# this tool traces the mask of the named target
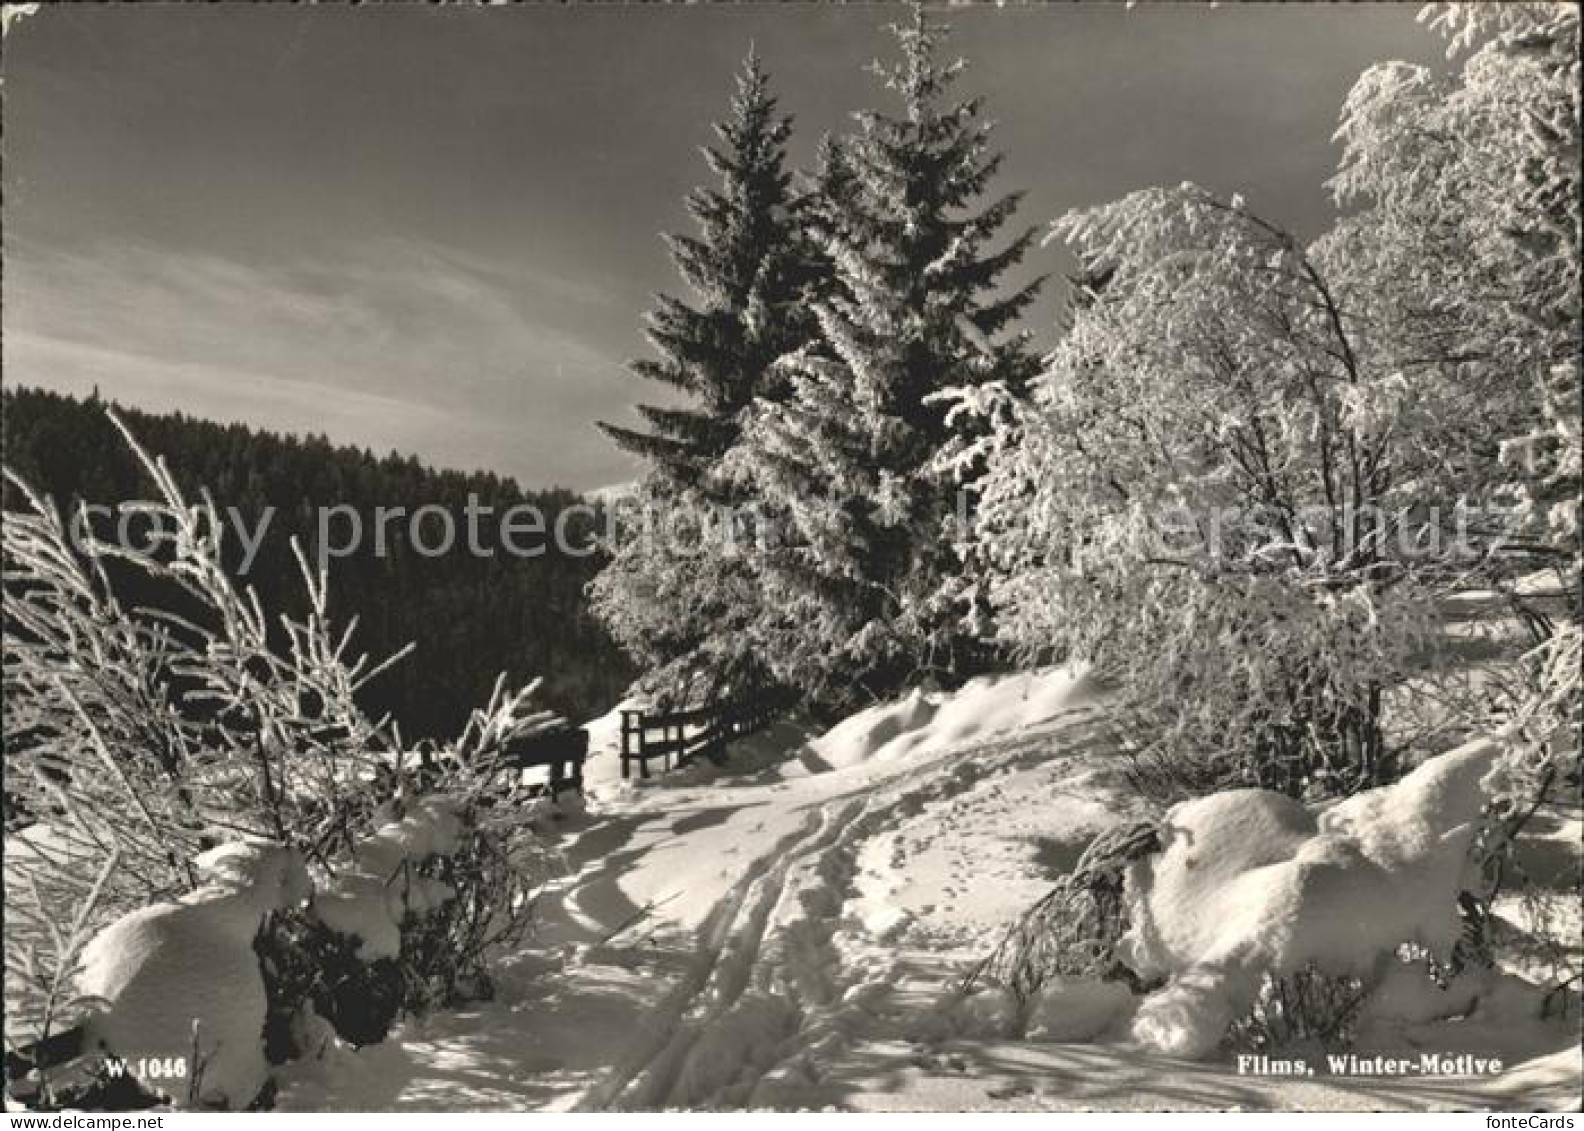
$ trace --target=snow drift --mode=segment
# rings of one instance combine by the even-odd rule
[[[808,745],[804,760],[814,769],[838,769],[874,761],[888,761],[937,752],[1029,727],[1050,720],[1065,711],[1085,704],[1095,692],[1091,676],[1084,667],[1064,667],[1028,674],[977,677],[953,692],[913,692],[902,698],[865,709],[847,718]]]
[[[214,882],[177,900],[155,904],[126,915],[103,930],[84,949],[77,987],[80,994],[101,1000],[101,1010],[84,1021],[87,1047],[104,1049],[132,1065],[155,1060],[185,1062],[189,1075],[173,1080],[146,1080],[152,1088],[171,1091],[171,1102],[185,1107],[190,1087],[199,1102],[244,1107],[259,1093],[269,1075],[262,1042],[267,995],[253,943],[266,913],[302,902],[310,894],[309,877],[297,853],[270,843],[226,844],[201,855],[195,863]]]
[[[1498,742],[1486,738],[1432,759],[1393,785],[1361,793],[1317,814],[1288,797],[1260,789],[1224,792],[1180,804],[1169,813],[1162,831],[1163,852],[1131,863],[1126,878],[1130,927],[1118,950],[1142,977],[1167,977],[1167,985],[1141,1002],[1132,1033],[1143,1043],[1173,1055],[1201,1057],[1218,1045],[1230,1021],[1252,1005],[1263,974],[1286,975],[1312,964],[1327,973],[1380,980],[1398,947],[1412,942],[1439,956],[1449,952],[1460,930],[1455,898],[1471,881],[1470,850],[1486,799],[1481,784],[1501,751]]]

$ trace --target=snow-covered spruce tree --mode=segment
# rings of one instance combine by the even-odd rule
[[[758,54],[751,50],[739,75],[729,118],[714,127],[724,145],[702,151],[711,169],[721,178],[720,188],[696,188],[686,199],[687,210],[700,227],[700,236],[666,236],[676,268],[697,297],[697,306],[663,294],[646,320],[646,335],[660,357],[631,361],[632,373],[682,391],[693,403],[687,407],[639,406],[650,430],[640,431],[602,422],[600,426],[620,446],[639,455],[674,483],[695,484],[736,440],[738,413],[769,388],[774,360],[804,343],[812,327],[803,311],[810,266],[795,224],[799,204],[786,163],[785,147],[793,125],[778,109]]]
[[[590,606],[603,625],[644,670],[641,685],[667,702],[709,701],[731,689],[742,690],[768,681],[752,630],[765,615],[753,559],[739,549],[754,533],[741,525],[745,513],[738,504],[720,505],[708,489],[679,487],[653,475],[618,510],[618,534],[610,546],[611,561],[589,587]]]
[[[806,301],[820,267],[799,227],[807,201],[793,188],[785,151],[792,120],[780,114],[758,55],[751,51],[740,74],[729,118],[715,127],[723,145],[703,152],[721,187],[696,189],[685,201],[701,235],[668,237],[673,261],[696,297],[696,306],[665,295],[647,319],[647,335],[659,356],[630,363],[635,375],[679,389],[690,402],[683,406],[640,406],[648,431],[601,423],[618,445],[645,458],[649,470],[624,512],[639,515],[610,549],[614,560],[591,587],[593,607],[616,639],[650,669],[648,681],[675,692],[690,677],[701,674],[712,684],[752,677],[756,667],[741,631],[752,586],[745,559],[724,554],[687,521],[742,501],[742,494],[714,474],[720,457],[737,441],[741,412],[758,396],[776,396],[774,362],[815,333]],[[648,527],[658,523],[671,531],[666,539],[649,536]]]
[[[909,21],[895,26],[901,59],[875,71],[902,103],[901,115],[861,112],[858,131],[825,147],[820,180],[828,198],[814,223],[833,275],[815,308],[821,336],[778,367],[789,385],[786,396],[757,403],[725,468],[783,524],[783,536],[761,546],[756,562],[768,614],[756,629],[760,650],[777,678],[830,701],[887,690],[925,673],[956,680],[972,672],[979,644],[965,623],[967,608],[953,538],[957,501],[954,483],[935,469],[938,456],[954,439],[943,410],[926,399],[944,387],[998,381],[1017,388],[1034,372],[1025,335],[1005,333],[1040,286],[1002,287],[1002,275],[1021,260],[1032,234],[1023,232],[998,251],[989,246],[1017,208],[1017,193],[979,203],[1000,163],[977,99],[955,100],[949,91],[965,64],[939,58],[944,32],[916,6]]]

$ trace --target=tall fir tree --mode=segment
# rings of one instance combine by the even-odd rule
[[[862,112],[857,133],[825,146],[817,182],[829,194],[811,226],[823,241],[833,277],[814,306],[821,337],[779,366],[788,387],[780,399],[760,401],[727,465],[728,473],[790,522],[791,537],[764,550],[758,563],[765,599],[759,631],[764,657],[778,677],[826,699],[843,699],[859,688],[878,694],[927,673],[949,680],[969,674],[979,647],[965,624],[973,599],[952,544],[958,492],[943,458],[962,438],[931,395],[948,388],[998,382],[1019,391],[1038,369],[1026,334],[1007,331],[1036,295],[1042,279],[1008,289],[1001,279],[1028,251],[1034,232],[1024,230],[998,251],[988,247],[1016,210],[1019,193],[981,201],[1003,158],[990,148],[991,123],[982,120],[980,99],[954,99],[949,90],[966,64],[939,58],[945,31],[915,6],[910,19],[894,27],[901,59],[874,70],[902,104],[901,115]]]
[[[638,406],[648,429],[637,430],[603,422],[599,426],[623,448],[644,457],[672,489],[704,485],[715,462],[737,440],[737,416],[759,395],[772,392],[766,383],[776,359],[802,344],[814,330],[805,303],[810,277],[810,262],[797,228],[799,205],[785,160],[792,119],[779,113],[760,59],[751,48],[739,76],[728,119],[714,126],[722,144],[702,151],[710,167],[720,178],[720,186],[695,188],[686,199],[686,208],[700,228],[699,236],[666,236],[674,264],[697,298],[694,304],[663,294],[646,318],[646,335],[659,356],[629,363],[636,375],[682,390],[692,403],[685,406]]]
[[[792,121],[779,113],[758,55],[751,50],[739,75],[729,118],[715,127],[722,145],[703,151],[721,185],[692,191],[685,203],[701,234],[667,237],[675,264],[696,297],[695,305],[664,295],[646,319],[648,336],[658,356],[630,363],[635,374],[682,390],[690,403],[671,407],[639,406],[648,430],[600,425],[619,445],[644,457],[649,467],[637,493],[638,512],[646,516],[612,546],[612,561],[590,588],[592,608],[613,636],[646,668],[649,687],[670,698],[689,698],[763,678],[746,629],[757,612],[752,560],[728,552],[716,508],[744,503],[742,491],[717,474],[719,459],[738,441],[740,416],[758,397],[779,397],[784,388],[774,363],[818,333],[808,302],[827,270],[805,234],[812,195],[794,188],[785,155]]]

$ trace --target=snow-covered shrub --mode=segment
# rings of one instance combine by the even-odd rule
[[[499,679],[487,704],[473,712],[461,736],[445,749],[441,773],[428,788],[448,801],[462,821],[453,851],[435,857],[435,877],[454,893],[429,926],[428,961],[409,957],[425,974],[431,998],[442,1001],[491,991],[484,962],[523,939],[532,926],[533,890],[562,863],[537,832],[537,817],[577,802],[574,798],[558,799],[539,796],[503,760],[508,746],[567,726],[559,716],[533,706],[539,680],[509,692]]]
[[[1265,975],[1249,1011],[1231,1021],[1224,1039],[1229,1047],[1259,1051],[1289,1047],[1300,1042],[1317,1042],[1328,1047],[1350,1044],[1355,1034],[1359,1014],[1371,992],[1362,979],[1350,975],[1333,976],[1311,966],[1284,976]],[[1421,968],[1417,975],[1427,988],[1436,988],[1431,976]]]
[[[143,547],[110,542],[86,513],[67,517],[7,471],[19,508],[7,511],[4,527],[4,676],[7,788],[34,824],[9,837],[5,871],[8,1042],[58,1044],[85,1016],[104,1032],[109,1051],[130,1058],[155,1049],[195,1056],[193,1099],[239,1106],[254,1098],[267,1056],[287,1055],[309,1007],[339,1022],[350,1040],[378,1040],[398,1013],[489,990],[484,964],[493,949],[521,938],[529,920],[530,887],[545,871],[520,777],[499,765],[505,746],[561,722],[529,704],[537,684],[507,695],[500,686],[437,763],[426,767],[407,757],[384,722],[367,719],[354,700],[359,687],[385,667],[348,657],[350,632],[330,633],[325,576],[302,563],[309,613],[270,621],[253,593],[238,588],[221,567],[222,520],[212,498],[190,504],[165,467],[126,435],[156,488],[155,500],[127,504],[148,529]],[[262,841],[295,863],[284,895],[242,866]],[[208,948],[225,969],[212,977],[187,928],[232,906],[226,942]],[[203,1030],[220,1033],[216,1002],[235,1005],[222,1047],[209,1050]],[[115,960],[129,937],[147,961]],[[212,885],[216,868],[230,886],[222,900]],[[144,1008],[154,997],[166,1002],[166,1014]],[[135,1016],[137,1035],[114,1019]]]
[[[8,508],[3,526],[5,763],[7,790],[34,822],[24,852],[6,854],[7,994],[13,1010],[7,1039],[27,1042],[60,1025],[61,989],[72,985],[87,938],[121,916],[194,893],[205,884],[200,861],[207,850],[242,840],[271,840],[320,865],[346,849],[372,815],[367,785],[389,740],[382,725],[365,717],[353,699],[358,688],[385,666],[347,657],[349,634],[332,635],[327,619],[325,578],[303,566],[308,616],[270,620],[251,591],[240,590],[222,568],[220,540],[227,529],[212,498],[191,503],[165,468],[122,430],[156,488],[153,500],[126,504],[141,523],[141,546],[113,541],[86,511],[67,516],[7,470]]]
[[[254,944],[267,991],[268,1011],[262,1039],[266,1060],[275,1065],[320,1052],[317,1048],[305,1046],[301,1038],[311,1026],[305,1024],[310,1018],[322,1021],[337,1039],[358,1048],[383,1041],[402,1013],[406,979],[395,958],[369,959],[359,955],[361,939],[332,932],[310,908],[286,911],[272,916]]]
[[[456,889],[434,875],[463,844],[463,820],[456,804],[443,794],[387,801],[374,833],[358,841],[335,875],[323,883],[308,911],[281,917],[260,941],[259,950],[272,990],[273,1019],[271,1041],[278,1055],[298,1052],[286,1036],[307,1006],[326,1020],[343,1039],[358,1046],[379,1042],[402,1013],[425,1008],[434,996],[429,987],[439,960],[418,939],[432,930],[456,896]]]
[[[1119,826],[1096,836],[1067,875],[1062,876],[1053,889],[1019,918],[992,953],[964,979],[963,990],[970,991],[980,982],[1006,987],[1033,1026],[1036,1017],[1056,1007],[1042,996],[1048,983],[1114,981],[1125,989],[1143,988],[1138,978],[1120,959],[1116,948],[1128,929],[1123,884],[1129,862],[1160,849],[1159,829],[1150,823]],[[1054,1031],[1054,1023],[1047,1017],[1039,1023],[1045,1031]]]
[[[1183,766],[1184,792],[1245,784],[1297,794],[1314,787],[1341,793],[1393,776],[1384,724],[1384,690],[1435,651],[1435,577],[1457,557],[1449,531],[1456,498],[1437,489],[1424,448],[1428,393],[1365,349],[1362,328],[1310,251],[1242,203],[1186,186],[1137,192],[1111,205],[1067,215],[1055,229],[1071,243],[1093,279],[1030,398],[963,396],[953,411],[997,419],[997,432],[963,458],[984,460],[977,550],[992,566],[991,590],[1005,638],[1023,654],[1090,659],[1123,690],[1142,769]]]
[[[508,745],[565,725],[558,715],[532,706],[538,681],[509,693],[498,680],[488,705],[473,712],[462,735],[425,764],[399,767],[402,791],[381,804],[373,832],[357,841],[333,877],[323,882],[310,910],[277,918],[259,946],[273,990],[272,1042],[281,1058],[302,1052],[291,1033],[309,1008],[347,1042],[362,1046],[381,1041],[401,1016],[492,994],[488,960],[523,939],[532,925],[532,891],[551,871],[553,858],[534,830],[533,813],[550,801],[529,797],[519,773],[501,764]]]
[[[1318,813],[1289,798],[1260,789],[1231,791],[1183,803],[1169,812],[1162,828],[1163,852],[1130,863],[1124,880],[1129,927],[1117,951],[1141,977],[1167,980],[1140,1005],[1133,1031],[1140,1040],[1172,1055],[1201,1056],[1220,1045],[1239,1018],[1268,1019],[1285,1004],[1284,1026],[1332,1023],[1337,1034],[1349,1022],[1357,991],[1369,991],[1387,974],[1402,948],[1411,946],[1447,968],[1463,929],[1460,898],[1477,885],[1478,863],[1471,851],[1487,811],[1492,771],[1502,757],[1503,744],[1487,738],[1435,757],[1393,785],[1362,792]]]
[[[332,931],[360,940],[357,954],[364,959],[396,958],[402,950],[402,927],[405,922],[441,907],[455,895],[453,889],[421,871],[426,862],[458,851],[463,823],[455,802],[441,794],[396,800],[383,805],[375,832],[355,843],[345,864],[314,898],[315,915]]]

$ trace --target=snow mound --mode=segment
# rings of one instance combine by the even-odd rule
[[[1376,986],[1360,1012],[1360,1025],[1382,1025],[1397,1028],[1477,1015],[1481,1021],[1522,1024],[1535,1022],[1541,1015],[1546,991],[1521,977],[1494,969],[1467,969],[1444,987],[1430,977],[1423,962],[1395,962]]]
[[[810,749],[823,767],[840,768],[876,758],[883,759],[895,755],[899,740],[906,736],[921,737],[923,729],[934,717],[938,706],[921,691],[915,690],[899,700],[866,709],[846,718],[810,744]]]
[[[1063,667],[1025,674],[979,677],[950,693],[914,691],[897,700],[867,708],[847,718],[809,744],[804,760],[815,769],[840,769],[875,761],[888,761],[932,753],[1031,727],[1088,702],[1096,691],[1091,676],[1085,667]]]
[[[1000,986],[986,986],[973,993],[957,997],[952,1002],[950,1012],[953,1028],[958,1036],[972,1039],[991,1040],[1008,1037],[1016,1031],[1019,1017],[1019,1004],[1012,992]]]
[[[1231,976],[1208,968],[1193,968],[1175,977],[1162,989],[1148,996],[1140,1003],[1131,1028],[1133,1039],[1143,1046],[1174,1057],[1199,1060],[1214,1050],[1240,1012],[1239,1003],[1253,1000],[1257,982],[1234,981]]]
[[[332,885],[315,899],[315,913],[333,931],[361,940],[356,955],[365,960],[396,957],[400,952],[400,925],[407,914],[419,914],[441,907],[456,894],[447,884],[417,873],[408,867],[432,856],[450,854],[458,849],[463,825],[454,799],[439,794],[413,801],[401,817],[391,813],[388,820],[355,850],[352,866],[339,874]]]
[[[125,1062],[134,1073],[142,1063],[179,1061],[187,1065],[188,1076],[176,1078],[171,1101],[184,1107],[190,1082],[196,1080],[199,1101],[244,1108],[259,1093],[269,1076],[262,1041],[267,995],[252,943],[267,912],[299,903],[309,892],[309,880],[299,854],[271,843],[226,844],[199,857],[196,864],[215,882],[176,901],[157,903],[120,918],[95,937],[84,950],[77,986],[79,993],[101,1000],[102,1011],[85,1021],[88,1047],[102,1048]],[[144,1080],[155,1091],[173,1088],[171,1079]]]
[[[1025,1034],[1029,1040],[1053,1042],[1085,1042],[1095,1039],[1111,1028],[1131,1009],[1135,998],[1124,983],[1058,976],[1047,981],[1029,1005]]]
[[[1203,1056],[1223,1037],[1228,1022],[1251,1005],[1263,973],[1286,975],[1312,963],[1331,974],[1350,974],[1374,980],[1391,954],[1408,942],[1445,955],[1459,934],[1456,897],[1466,886],[1469,853],[1485,800],[1481,785],[1501,749],[1494,740],[1479,740],[1432,759],[1393,785],[1361,793],[1316,816],[1297,801],[1262,789],[1231,791],[1185,802],[1169,812],[1162,830],[1163,852],[1131,863],[1126,878],[1130,927],[1119,948],[1124,960],[1143,977],[1166,976],[1169,984],[1142,1003],[1132,1031],[1139,1041],[1173,1055]]]

